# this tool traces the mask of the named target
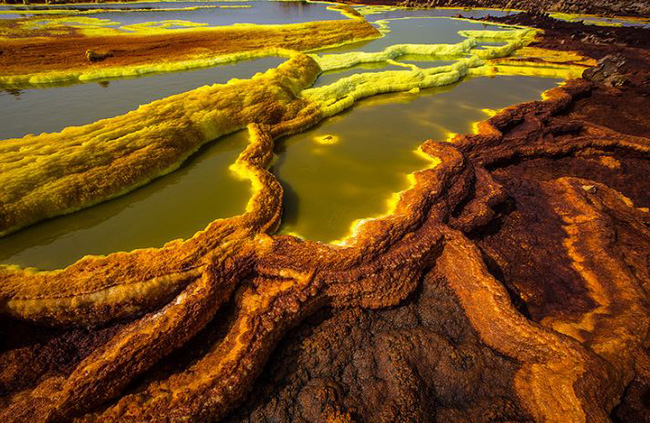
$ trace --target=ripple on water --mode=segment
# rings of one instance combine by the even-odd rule
[[[439,17],[454,17],[461,15],[466,18],[479,19],[490,16],[499,17],[518,12],[511,12],[506,10],[488,9],[439,8],[422,9],[401,9],[380,11],[380,9],[375,10],[378,13],[372,13],[366,16],[367,20],[375,21],[381,19],[390,19],[410,17],[428,17],[432,16]],[[360,10],[370,10],[361,5]]]

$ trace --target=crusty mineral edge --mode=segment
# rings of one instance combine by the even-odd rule
[[[67,378],[55,377],[47,379],[31,392],[17,395],[10,406],[0,413],[4,421],[54,421],[69,420],[70,416],[102,403],[122,391],[135,377],[148,369],[173,350],[181,346],[212,320],[222,304],[228,300],[239,279],[248,267],[245,263],[245,246],[229,245],[227,254],[220,258],[219,269],[211,265],[199,279],[190,284],[176,298],[157,313],[152,313],[128,325],[116,335],[85,358]]]
[[[522,401],[538,422],[609,422],[608,412],[616,403],[616,399],[638,372],[647,373],[648,358],[644,348],[650,323],[649,312],[642,289],[642,282],[613,251],[611,240],[611,213],[627,219],[626,223],[640,229],[649,240],[648,231],[641,223],[647,218],[647,213],[636,209],[619,193],[601,184],[596,184],[598,195],[592,194],[583,188],[589,182],[575,178],[561,178],[544,184],[567,224],[568,239],[566,243],[569,256],[599,305],[594,311],[586,313],[581,322],[554,326],[578,335],[571,338],[544,326],[530,322],[513,308],[504,287],[489,274],[475,245],[458,232],[447,233],[443,254],[436,264],[457,294],[474,327],[489,346],[523,363],[515,378],[515,387]],[[458,266],[457,257],[464,257],[462,266]],[[643,268],[644,263],[636,263],[637,268]]]
[[[166,104],[183,104],[188,95],[203,105],[206,92],[217,91],[218,104],[227,105],[230,98],[252,83],[256,88],[248,90],[248,96],[261,96],[267,103],[251,101],[252,105],[241,110],[242,119],[258,120],[271,108],[285,110],[285,120],[274,124],[249,126],[251,142],[231,169],[251,181],[254,194],[247,206],[245,215],[229,219],[218,220],[186,242],[173,240],[161,249],[145,249],[127,253],[117,253],[106,256],[89,256],[60,271],[42,272],[5,266],[0,274],[0,310],[12,316],[57,326],[74,324],[91,326],[153,309],[167,301],[193,278],[198,277],[203,267],[202,257],[221,244],[260,232],[267,233],[275,230],[279,222],[281,197],[281,188],[274,177],[264,169],[272,158],[272,138],[302,131],[320,121],[331,109],[324,100],[307,102],[297,98],[293,94],[280,98],[264,95],[266,88],[278,83],[288,88],[282,92],[295,93],[311,83],[318,73],[318,67],[308,56],[296,56],[287,63],[249,81],[240,81],[201,89],[162,100]],[[468,72],[493,74],[496,70],[488,65],[476,68],[481,62],[467,64],[462,62],[432,73],[432,77],[423,79],[420,71],[407,71],[400,74],[405,83],[384,86],[382,79],[372,74],[366,77],[375,79],[359,82],[364,88],[351,97],[347,91],[341,92],[335,91],[332,98],[362,98],[375,93],[438,85],[457,80]],[[221,122],[215,129],[206,124],[208,132],[218,132],[220,127],[229,128],[233,123],[210,116],[211,112],[199,119]],[[365,222],[360,220],[352,232],[350,242],[356,242],[363,237],[357,235],[358,230]],[[158,107],[156,102],[133,113],[146,113],[150,107]],[[269,139],[258,128],[269,126]],[[59,135],[63,135],[83,128],[68,128]],[[335,107],[341,110],[350,106],[347,101]],[[16,141],[31,143],[30,137]],[[393,72],[388,72],[390,81],[394,81]],[[433,157],[433,166],[439,158]],[[186,272],[194,268],[192,275]]]
[[[460,233],[449,233],[442,256],[436,263],[458,296],[471,322],[488,346],[521,362],[523,367],[517,373],[515,387],[527,410],[540,422],[585,422],[585,415],[578,393],[574,391],[573,385],[585,371],[584,364],[590,358],[578,343],[532,323],[515,310],[504,287],[489,274],[477,248]],[[464,257],[462,266],[457,261],[458,257]],[[601,421],[605,421],[606,414],[602,412]]]
[[[30,320],[51,326],[85,325],[94,326],[113,320],[139,314],[146,310],[154,309],[167,301],[187,284],[204,274],[208,265],[244,240],[252,239],[257,233],[270,233],[276,229],[280,221],[282,188],[273,175],[266,170],[272,159],[272,140],[258,129],[258,125],[249,125],[251,141],[233,166],[239,175],[251,181],[252,195],[243,215],[216,221],[187,241],[172,241],[159,250],[154,248],[137,250],[130,253],[118,253],[105,257],[88,257],[61,271],[44,272],[7,268],[0,275],[0,287],[6,298],[1,304],[3,312],[17,318]]]
[[[648,376],[648,358],[644,348],[650,323],[650,314],[643,289],[644,262],[622,261],[620,248],[613,240],[613,218],[637,230],[639,236],[650,247],[648,229],[642,224],[648,220],[647,210],[635,209],[630,200],[601,184],[596,184],[594,190],[584,190],[590,182],[574,178],[561,178],[543,185],[557,212],[565,221],[567,255],[598,306],[574,320],[547,318],[540,325],[531,323],[513,310],[503,288],[487,271],[474,246],[458,234],[452,234],[453,243],[447,244],[471,258],[472,266],[453,269],[451,260],[439,262],[456,276],[454,286],[472,322],[488,345],[523,362],[515,381],[517,392],[528,410],[540,421],[564,422],[609,421],[608,414],[627,385],[637,374]],[[584,124],[580,135],[552,142],[534,142],[501,144],[503,137],[500,129],[526,119],[542,119],[566,109],[574,97],[587,93],[591,85],[584,81],[570,81],[567,86],[547,91],[545,103],[531,103],[509,108],[478,125],[478,134],[457,137],[455,144],[473,158],[472,162],[494,166],[498,163],[506,163],[513,158],[563,157],[583,152],[627,150],[650,157],[650,139],[621,134],[592,124]],[[558,125],[555,129],[559,134],[571,127]],[[482,278],[486,286],[481,290],[475,284]],[[484,313],[486,305],[491,305],[494,312]],[[508,313],[512,318],[500,320]],[[469,268],[469,275],[462,273]]]
[[[622,261],[608,253],[617,241],[612,218],[607,213],[608,209],[619,210],[629,209],[618,217],[629,221],[641,238],[650,239],[650,230],[642,223],[645,212],[635,209],[630,200],[607,189],[605,185],[563,177],[556,185],[546,188],[557,214],[561,216],[565,224],[564,228],[568,236],[564,243],[575,270],[582,276],[591,297],[598,305],[575,322],[551,318],[545,319],[543,323],[557,331],[568,335],[589,346],[602,356],[617,355],[643,340],[648,329],[647,308],[642,306],[645,296],[640,278]],[[626,322],[636,322],[636,326],[628,327]],[[620,367],[628,366],[627,362],[619,362]]]

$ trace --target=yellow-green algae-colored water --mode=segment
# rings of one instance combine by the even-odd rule
[[[483,109],[498,109],[525,101],[540,100],[542,92],[557,85],[561,79],[511,76],[472,78],[457,84],[424,90],[417,94],[389,94],[364,100],[348,111],[329,119],[311,130],[285,139],[278,143],[276,150],[278,157],[273,169],[285,189],[282,233],[293,234],[309,239],[327,242],[338,240],[349,234],[352,223],[358,219],[374,217],[386,213],[391,194],[409,188],[407,174],[426,167],[429,162],[415,152],[418,146],[427,139],[445,140],[450,133],[466,133],[472,131],[472,124],[487,117]]]
[[[244,130],[221,138],[204,147],[175,172],[156,180],[129,194],[77,212],[42,222],[0,239],[0,263],[13,264],[47,270],[64,267],[87,255],[107,254],[118,251],[128,251],[138,248],[159,247],[172,240],[180,238],[187,239],[216,219],[240,214],[244,212],[251,193],[250,181],[237,178],[228,168],[248,144],[248,133]]]
[[[282,233],[294,233],[306,238],[328,242],[346,237],[355,220],[374,217],[386,213],[389,199],[396,193],[408,187],[407,175],[431,164],[414,151],[427,138],[444,140],[452,132],[469,132],[472,124],[487,117],[481,109],[497,109],[523,101],[539,99],[541,92],[555,85],[560,80],[528,77],[484,77],[414,93],[390,94],[366,99],[343,114],[331,118],[311,130],[277,142],[277,159],[272,169],[285,187]],[[229,168],[248,141],[243,131],[214,141],[197,153],[178,170],[120,198],[65,216],[46,221],[0,239],[0,263],[55,269],[72,263],[83,256],[159,246],[176,238],[188,238],[217,218],[232,216],[243,212],[250,193],[249,182],[236,179]],[[341,84],[330,90],[327,85],[347,83],[346,77],[377,72],[445,66],[468,57],[469,49],[455,49],[452,56],[426,56],[410,55],[377,61],[366,56],[365,63],[357,64],[331,54],[352,51],[366,51],[377,57],[390,56],[379,52],[396,44],[467,44],[469,35],[457,31],[484,29],[502,32],[508,28],[446,18],[391,19],[377,24],[387,36],[378,40],[333,49],[315,58],[326,70],[318,79],[308,96],[328,109],[326,116],[340,110],[345,98],[330,106],[328,96],[339,91]],[[39,120],[53,104],[88,105],[88,110],[67,117],[75,122],[109,116],[92,108],[93,89],[105,89],[111,93],[110,108],[123,95],[129,98],[129,106],[140,97],[145,104],[153,96],[169,95],[172,80],[189,90],[197,80],[190,72],[167,74],[169,78],[148,88],[149,78],[110,81],[108,88],[95,85],[77,85],[73,91],[60,88],[29,92],[50,105],[23,108],[25,128],[9,125],[3,138],[29,132],[49,131],[68,124],[63,110],[50,109],[54,117]],[[232,75],[215,75],[211,82],[210,70],[196,71],[202,83],[223,82],[245,69],[270,66],[267,58],[236,65]],[[437,75],[426,73],[429,79],[445,76],[440,80],[455,81],[453,74],[463,69],[464,65]],[[484,39],[471,46],[504,45],[506,41]],[[407,51],[423,51],[415,46]]]

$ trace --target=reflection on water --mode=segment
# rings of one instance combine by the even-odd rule
[[[20,90],[12,89],[0,89],[0,108],[3,112],[0,139],[4,139],[23,136],[28,133],[57,132],[68,126],[89,124],[103,118],[118,116],[135,109],[140,105],[162,98],[194,89],[201,86],[227,82],[231,78],[247,79],[258,73],[277,66],[286,59],[270,57],[210,68],[182,72],[158,74],[128,79],[117,79],[95,83],[79,84],[43,89],[36,88]]]
[[[456,85],[424,90],[418,94],[391,94],[364,100],[347,112],[329,119],[318,127],[279,142],[277,150],[278,159],[274,165],[274,171],[285,188],[282,233],[296,233],[306,238],[326,242],[342,238],[348,234],[351,223],[357,219],[376,216],[386,212],[387,200],[392,194],[408,187],[407,174],[427,166],[427,162],[413,151],[428,138],[444,140],[449,132],[465,133],[470,131],[472,123],[485,119],[484,108],[498,109],[520,102],[539,99],[542,92],[556,85],[561,80],[524,77],[472,78]],[[334,144],[319,144],[313,139],[331,134],[339,142]]]
[[[228,168],[247,144],[248,136],[247,131],[241,131],[212,142],[191,158],[178,170],[124,196],[72,214],[45,221],[0,239],[0,263],[36,267],[40,269],[53,269],[63,267],[86,255],[93,254],[106,254],[118,251],[129,251],[136,248],[159,247],[171,240],[179,238],[188,238],[217,218],[234,216],[243,212],[250,195],[250,185],[248,181],[236,179]]]
[[[461,17],[471,19],[479,19],[491,17],[500,17],[520,13],[516,10],[482,9],[470,8],[466,9],[462,8],[432,8],[428,9],[402,8],[404,9],[381,11],[377,13],[370,13],[365,17],[370,21],[376,21],[382,19],[389,19],[409,17],[427,17],[431,16],[440,17]],[[563,15],[551,16],[560,19],[570,19],[576,21],[584,20],[586,24],[602,23],[619,24],[623,26],[647,26],[650,24],[645,20],[632,19],[621,17],[602,17],[587,15]],[[360,11],[369,10],[364,6],[357,6]],[[515,7],[517,3],[513,3]]]
[[[480,9],[464,9],[460,8],[444,9],[437,8],[425,9],[402,9],[370,14],[366,18],[370,21],[374,21],[382,19],[389,19],[409,17],[426,17],[430,16],[443,17],[456,17],[461,16],[465,18],[480,19],[490,16],[499,17],[505,16],[515,12],[510,12],[506,10],[498,10],[494,9],[490,10]]]
[[[460,35],[457,31],[468,30],[483,30],[498,31],[512,29],[507,27],[447,18],[415,18],[411,19],[403,19],[391,20],[387,22],[390,30],[384,37],[373,40],[350,44],[340,47],[322,50],[318,53],[334,53],[355,51],[374,52],[382,51],[391,45],[400,44],[455,44],[463,41],[467,38]]]
[[[122,25],[108,25],[112,27],[164,20],[187,20],[212,26],[232,25],[238,23],[269,24],[283,24],[309,22],[323,20],[331,20],[348,19],[339,12],[327,9],[328,4],[287,1],[263,1],[259,2],[175,2],[102,4],[63,6],[32,6],[27,9],[15,6],[3,6],[0,10],[24,10],[23,17],[34,16],[26,10],[66,9],[71,10],[98,9],[151,9],[146,11],[134,11],[127,13],[111,11],[107,12],[84,14],[80,16],[93,18],[108,19]],[[211,6],[219,5],[223,8],[203,8],[192,10],[170,10],[159,11],[155,9],[176,9]],[[15,15],[0,14],[0,19]],[[45,18],[52,15],[39,15]]]

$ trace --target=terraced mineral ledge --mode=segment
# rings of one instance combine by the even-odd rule
[[[56,131],[0,141],[0,254],[9,262],[0,268],[0,422],[299,422],[532,422],[640,422],[650,417],[644,402],[650,386],[648,284],[650,280],[649,97],[650,63],[648,30],[631,27],[607,27],[608,42],[597,38],[604,29],[530,14],[503,15],[495,26],[442,17],[394,17],[338,6],[344,20],[292,24],[160,30],[126,35],[114,28],[101,35],[58,23],[32,32],[20,20],[2,25],[0,81],[6,90],[44,89],[65,100],[67,89],[46,84],[186,69],[269,56],[285,57],[280,64],[253,76],[196,88],[190,72],[181,91],[124,113]],[[458,26],[442,44],[432,37],[419,42],[409,23],[426,28]],[[18,266],[22,251],[29,251],[50,271]],[[113,239],[126,238],[99,251],[82,246]]]

